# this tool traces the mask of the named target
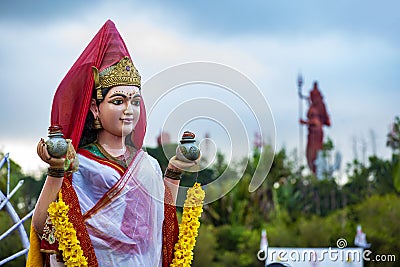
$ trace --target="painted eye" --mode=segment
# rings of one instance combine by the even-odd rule
[[[132,104],[136,106],[140,106],[140,100],[135,100],[131,102],[133,103]]]
[[[109,102],[113,103],[111,104],[119,105],[123,104],[123,100],[121,99],[115,99]]]

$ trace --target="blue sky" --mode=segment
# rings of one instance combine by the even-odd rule
[[[371,130],[376,137],[376,153],[387,158],[391,153],[385,146],[386,134],[395,116],[399,114],[398,101],[400,97],[400,37],[398,33],[400,28],[400,4],[396,1],[261,1],[112,1],[0,1],[0,31],[2,38],[0,46],[0,69],[2,73],[2,91],[0,149],[9,153],[26,170],[36,170],[39,163],[35,153],[35,143],[42,137],[46,136],[52,97],[59,82],[90,40],[107,19],[112,19],[124,38],[144,81],[168,67],[186,62],[199,61],[210,61],[230,66],[247,76],[258,86],[268,102],[275,120],[277,149],[284,146],[291,151],[298,147],[298,105],[296,82],[298,71],[302,72],[305,80],[303,92],[308,92],[314,80],[318,80],[332,120],[332,128],[326,128],[326,134],[335,142],[337,149],[341,151],[345,162],[352,160],[355,149],[361,158],[362,143],[366,143],[366,155],[372,154]],[[150,146],[161,128],[149,125],[148,138]],[[248,129],[250,137],[253,129]]]

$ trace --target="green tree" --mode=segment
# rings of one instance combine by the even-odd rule
[[[196,241],[196,245],[194,251],[194,257],[192,265],[194,267],[206,267],[213,266],[214,260],[216,259],[218,244],[215,235],[215,228],[211,225],[202,224],[199,230],[199,234]]]
[[[393,123],[391,131],[388,133],[387,138],[387,143],[385,144],[391,148],[393,153],[392,158],[393,162],[394,160],[394,165],[392,173],[393,177],[393,184],[396,190],[396,191],[400,193],[400,159],[399,161],[400,155],[400,117],[396,115],[395,119],[395,122]]]
[[[10,158],[10,184],[9,186],[10,192],[16,187],[19,181],[24,181],[24,183],[16,193],[9,200],[11,204],[21,219],[22,218],[33,209],[42,186],[42,182],[37,180],[31,176],[27,176],[23,173],[21,167]],[[15,230],[0,242],[0,261],[23,249],[21,240],[17,230]],[[4,207],[0,212],[0,234],[2,234],[11,227],[14,223]],[[6,196],[7,188],[7,174],[8,176],[7,164],[0,169],[0,189]],[[6,266],[21,266],[25,265],[25,257],[21,256],[7,263]],[[30,219],[24,223],[24,225],[29,237],[29,231]],[[1,153],[1,157],[5,156]]]
[[[257,230],[250,230],[243,226],[223,225],[215,228],[215,233],[218,245],[217,255],[214,266],[236,266],[240,267],[263,266],[262,262],[258,261],[257,254],[260,244],[260,232]]]

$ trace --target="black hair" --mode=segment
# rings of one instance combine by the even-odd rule
[[[92,113],[89,108],[86,118],[83,130],[78,147],[82,147],[94,142],[97,138],[97,132],[99,131],[94,128],[94,118],[93,113]],[[96,103],[98,107],[102,101],[97,100],[96,94],[97,96],[97,90],[93,90],[92,95],[92,99],[96,99]],[[103,88],[102,90],[102,94],[103,98],[103,100],[111,88]]]

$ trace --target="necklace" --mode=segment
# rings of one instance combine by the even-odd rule
[[[121,149],[114,149],[109,147],[105,144],[102,145],[100,144],[104,149],[105,150],[113,157],[118,158],[124,155],[125,155],[126,151],[126,146],[122,146],[124,147]]]
[[[128,146],[124,146],[123,153],[119,156],[113,156],[96,140],[94,143],[101,153],[108,159],[126,168],[131,161],[135,153],[134,148],[132,148]]]

